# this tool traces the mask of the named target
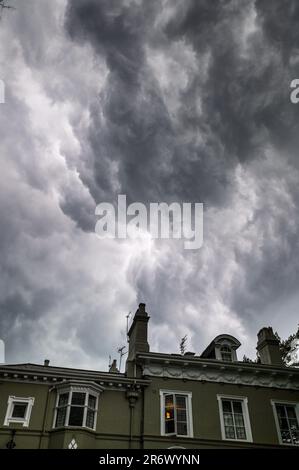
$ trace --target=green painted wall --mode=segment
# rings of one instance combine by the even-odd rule
[[[275,445],[279,444],[272,406],[271,399],[299,402],[299,393],[295,391],[282,390],[249,386],[213,383],[209,382],[187,381],[171,379],[152,378],[152,383],[145,391],[145,435],[149,446],[160,447],[162,439],[164,447],[166,442],[175,445],[187,445],[189,438],[172,438],[166,437],[160,438],[160,389],[192,392],[192,402],[194,442],[200,440],[205,441],[216,440],[227,446],[228,442],[223,443],[222,439],[217,394],[243,396],[248,398],[248,407],[254,444],[269,444]],[[213,443],[202,442],[202,446],[209,446]],[[229,444],[240,446],[234,442]]]
[[[299,402],[299,393],[294,391],[206,382],[172,379],[152,378],[152,383],[144,390],[144,438],[142,444],[143,404],[142,391],[134,409],[131,448],[167,448],[171,446],[195,447],[199,448],[221,446],[237,447],[247,445],[272,445],[276,447],[279,443],[270,399]],[[54,410],[57,391],[47,384],[1,381],[0,386],[0,448],[4,448],[11,436],[11,428],[16,429],[15,441],[18,448],[66,448],[74,437],[79,448],[129,448],[130,416],[130,407],[124,390],[107,389],[100,394],[96,431],[79,428],[53,429]],[[160,389],[192,392],[192,406],[194,435],[193,439],[186,438],[164,437],[160,435]],[[247,444],[222,441],[217,394],[243,396],[248,398],[249,413],[254,444]],[[7,408],[7,400],[10,395],[22,397],[34,396],[35,400],[31,416],[29,429],[17,424],[9,427],[3,425]]]
[[[130,412],[129,403],[126,397],[126,391],[108,390],[100,394],[99,400],[96,431],[79,428],[53,429],[54,411],[56,401],[57,391],[51,386],[32,383],[21,383],[8,381],[0,383],[0,448],[5,448],[6,444],[10,438],[12,429],[16,430],[15,442],[19,448],[66,448],[74,436],[79,448],[129,448],[130,423]],[[7,408],[8,396],[27,397],[35,397],[35,402],[32,411],[29,428],[25,428],[20,424],[3,425]],[[138,437],[133,447],[139,447],[141,407],[142,403],[141,397],[137,402],[134,411],[132,430],[132,434]]]

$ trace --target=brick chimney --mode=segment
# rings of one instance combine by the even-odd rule
[[[136,372],[135,363],[136,353],[149,352],[148,333],[148,322],[150,318],[148,314],[145,310],[145,303],[140,303],[138,308],[136,312],[132,323],[128,333],[129,348],[127,362],[127,374],[130,376],[136,376]]]
[[[274,335],[272,327],[263,327],[259,332],[257,336],[258,337],[257,350],[259,354],[262,364],[273,365],[283,365],[283,363],[279,347],[279,342],[275,335]]]

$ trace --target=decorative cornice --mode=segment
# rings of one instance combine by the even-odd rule
[[[240,362],[232,364],[219,361],[187,360],[183,357],[179,358],[155,356],[145,355],[138,355],[138,359],[142,366],[144,377],[156,377],[219,383],[223,383],[241,385],[295,390],[299,390],[299,371],[295,369],[284,367],[276,368],[254,365],[244,365]]]
[[[32,368],[28,367],[14,365],[14,366],[5,365],[0,367],[0,381],[3,383],[8,381],[11,382],[25,383],[40,384],[55,387],[62,387],[72,382],[78,382],[87,384],[92,382],[97,384],[104,389],[112,389],[121,391],[130,389],[133,387],[141,388],[148,385],[150,381],[142,379],[129,378],[122,374],[104,373],[85,370],[67,369],[66,374],[63,369],[59,369],[48,367],[43,368],[43,366],[38,367],[34,366]]]

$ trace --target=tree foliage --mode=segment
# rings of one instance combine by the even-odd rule
[[[298,338],[299,340],[299,324],[297,332],[289,336],[286,340],[282,340],[276,331],[275,335],[279,342],[279,345],[282,358],[283,362],[287,365],[298,365],[296,364],[291,364],[292,360],[292,355],[295,351],[296,346],[294,344],[294,340]]]

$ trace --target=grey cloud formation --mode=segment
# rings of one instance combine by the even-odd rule
[[[290,78],[296,75],[296,66],[286,62],[287,54],[292,55],[298,46],[296,35],[288,32],[292,23],[296,23],[297,4],[289,1],[285,9],[265,8],[265,2],[198,2],[162,2],[166,10],[172,6],[174,11],[168,20],[158,22],[162,11],[161,2],[116,2],[70,1],[66,25],[72,38],[78,41],[89,41],[99,55],[106,59],[109,75],[101,97],[104,126],[99,121],[99,109],[95,109],[94,122],[91,139],[96,160],[94,164],[95,176],[99,185],[103,184],[103,169],[100,163],[107,156],[116,161],[121,189],[135,200],[146,200],[163,197],[193,199],[222,203],[230,184],[231,169],[238,162],[244,162],[262,156],[269,141],[283,149],[294,139],[294,146],[298,144],[297,132],[293,132],[298,116],[297,107],[291,107],[288,99]],[[168,89],[178,87],[176,114],[172,116],[161,89],[161,83],[150,64],[155,62],[155,54],[166,62],[180,45],[184,49],[191,47],[193,64],[186,71],[186,84],[181,84],[175,68],[166,71],[171,75]],[[182,56],[173,58],[178,69],[181,65]],[[275,27],[283,32],[275,38]],[[277,42],[286,39],[278,48]],[[208,70],[203,74],[204,66]]]
[[[47,355],[54,363],[106,368],[107,358],[124,340],[125,315],[140,301],[145,301],[151,314],[151,343],[154,350],[177,351],[180,337],[188,332],[189,346],[199,353],[216,334],[226,332],[236,335],[244,344],[242,351],[253,357],[257,329],[271,323],[284,337],[295,330],[298,317],[299,231],[298,107],[290,103],[290,80],[299,77],[298,2],[294,1],[117,0],[58,0],[47,2],[30,1],[18,3],[17,10],[4,18],[1,24],[1,73],[7,85],[6,104],[0,107],[1,139],[1,244],[0,335],[6,340],[8,361],[41,360]],[[179,241],[99,241],[94,234],[96,204],[103,201],[115,202],[118,193],[126,193],[129,202],[177,201],[203,202],[205,206],[204,227],[204,245],[200,251],[187,252]]]

